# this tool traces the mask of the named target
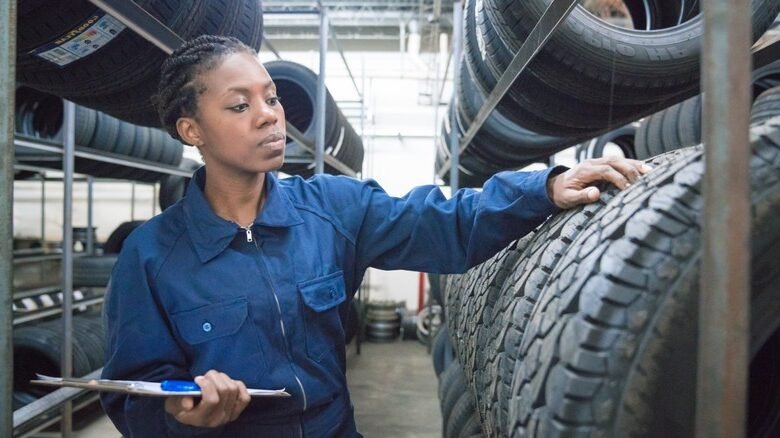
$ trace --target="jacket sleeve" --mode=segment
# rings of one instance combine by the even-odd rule
[[[148,267],[143,265],[137,246],[126,243],[113,270],[104,305],[104,326],[106,333],[106,359],[101,378],[105,379],[159,381],[166,379],[191,379],[186,362],[186,357],[174,338],[164,312],[152,293],[153,275]],[[216,436],[221,429],[195,428],[178,422],[164,410],[164,398],[133,396],[117,393],[101,393],[101,402],[105,411],[124,437],[179,436]]]
[[[364,207],[356,238],[358,273],[369,266],[384,269],[404,269],[438,273],[460,273],[488,259],[511,242],[531,231],[553,213],[560,211],[547,196],[546,182],[551,173],[558,173],[566,169],[559,167],[535,172],[500,172],[486,182],[482,191],[462,189],[446,200],[437,186],[417,187],[402,198],[389,197],[374,181],[364,182],[360,191],[360,204]]]

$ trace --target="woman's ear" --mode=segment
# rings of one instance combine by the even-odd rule
[[[180,117],[176,123],[177,132],[185,144],[196,146],[201,146],[203,142],[200,130],[196,120],[190,117]]]

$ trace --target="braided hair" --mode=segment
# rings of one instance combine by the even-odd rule
[[[176,126],[177,120],[181,117],[197,117],[197,98],[207,90],[200,79],[202,74],[213,69],[223,57],[230,54],[243,52],[256,56],[257,52],[236,38],[210,35],[203,35],[186,42],[172,53],[162,64],[158,93],[153,97],[162,125],[173,138],[181,141]]]

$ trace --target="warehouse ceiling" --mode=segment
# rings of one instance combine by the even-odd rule
[[[436,0],[335,0],[337,1],[321,1],[327,9],[330,22],[345,50],[398,50],[400,39],[414,33],[427,34],[438,22],[439,32],[450,33],[452,26],[452,2]],[[313,44],[319,37],[319,18],[316,1],[265,0],[263,4],[265,37],[275,45],[284,48],[304,48]],[[425,45],[426,38],[422,38],[421,52],[431,48]]]

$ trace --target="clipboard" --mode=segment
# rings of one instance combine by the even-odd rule
[[[126,393],[132,395],[158,397],[185,396],[200,396],[202,391],[178,391],[162,390],[160,382],[133,381],[101,379],[67,378],[47,376],[46,375],[36,374],[39,379],[30,381],[32,384],[55,387],[74,387],[93,391]],[[283,388],[274,390],[266,389],[246,389],[251,397],[291,397]]]

